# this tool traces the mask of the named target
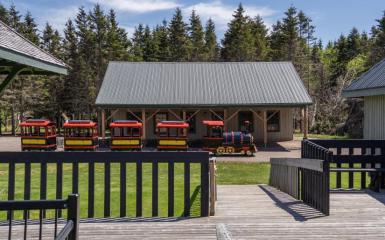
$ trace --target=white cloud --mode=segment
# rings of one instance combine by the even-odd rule
[[[136,13],[144,13],[157,11],[171,9],[175,8],[179,6],[181,6],[174,0],[88,0],[91,2],[100,4],[119,11],[131,12]]]
[[[45,9],[40,13],[38,18],[41,20],[41,25],[42,29],[47,21],[50,24],[56,29],[60,31],[64,29],[65,28],[65,24],[70,18],[73,19],[76,15],[78,10],[78,6],[70,6],[65,8],[59,9],[52,9],[54,8]]]
[[[217,0],[209,3],[202,3],[204,2],[199,3],[183,8],[184,15],[189,16],[192,10],[196,10],[197,14],[202,17],[203,20],[206,20],[210,18],[213,19],[219,30],[224,30],[229,22],[230,22],[235,11],[238,5],[227,5],[219,0]],[[266,6],[262,7],[256,6],[243,5],[247,16],[254,17],[258,15],[262,17],[269,17],[275,14],[277,12]],[[268,27],[271,24],[267,23]]]

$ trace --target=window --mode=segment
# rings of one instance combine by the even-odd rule
[[[279,132],[280,130],[280,111],[267,111],[267,131],[270,132]]]
[[[156,127],[157,123],[158,123],[162,121],[167,121],[168,119],[168,113],[157,113],[154,117],[154,132],[155,134],[158,133],[158,129]],[[163,128],[160,129],[160,134],[163,135],[167,135],[167,129]]]
[[[250,133],[253,132],[253,113],[249,111],[240,111],[238,114],[238,123],[239,131],[246,133]]]
[[[196,115],[192,116],[195,112],[186,112],[186,119],[188,119],[187,122],[189,125],[189,130],[188,130],[190,134],[195,134],[196,132]]]

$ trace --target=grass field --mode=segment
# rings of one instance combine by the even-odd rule
[[[347,136],[330,135],[322,134],[315,134],[309,133],[308,136],[308,138],[321,139],[334,139],[338,140],[339,139],[341,140],[345,139],[349,139],[349,137]],[[303,137],[303,133],[299,133],[298,132],[294,133],[294,137],[298,138],[302,138]]]
[[[270,163],[225,163],[219,162],[217,165],[217,182],[219,185],[236,184],[268,184],[269,180],[270,167]],[[104,164],[95,164],[95,217],[102,217],[104,212]],[[136,196],[136,181],[135,164],[127,164],[127,216],[135,216]],[[200,183],[200,164],[191,164],[191,183],[190,187],[191,191],[192,203],[191,214],[197,217],[200,213],[200,195],[199,191]],[[151,164],[143,164],[143,216],[151,217],[151,211],[152,179],[151,181],[152,168]],[[167,216],[167,190],[168,174],[167,164],[159,164],[159,216]],[[111,164],[111,217],[118,217],[119,213],[119,164]],[[183,179],[184,173],[183,164],[175,164],[175,215],[178,216],[182,215],[183,207],[183,191],[184,193]],[[87,217],[88,190],[88,166],[85,164],[79,164],[79,190],[81,202],[81,217]],[[40,193],[40,166],[34,163],[32,166],[31,199],[39,199]],[[56,185],[56,166],[53,164],[49,164],[47,174],[48,185],[47,188],[47,199],[55,199]],[[8,182],[7,165],[0,163],[0,200],[6,200]],[[72,164],[64,164],[63,189],[63,196],[67,196],[71,192],[72,186]],[[24,168],[22,165],[16,166],[16,199],[22,199],[24,186]],[[348,188],[348,173],[342,173],[342,188]],[[354,174],[354,187],[360,188],[360,174]],[[330,181],[331,183],[331,188],[336,188],[335,184],[336,174],[332,172]],[[0,219],[4,219],[5,214],[1,213]],[[367,177],[367,182],[369,181],[369,177]]]

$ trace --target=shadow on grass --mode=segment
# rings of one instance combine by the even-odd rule
[[[309,220],[326,216],[319,211],[305,204],[300,200],[295,199],[289,195],[274,188],[270,186],[266,185],[258,185],[275,203],[278,207],[284,210],[288,213],[293,216],[293,218],[297,221],[303,222]]]

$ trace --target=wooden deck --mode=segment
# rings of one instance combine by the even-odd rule
[[[105,222],[101,220],[80,224],[80,233],[81,239],[384,239],[385,233],[385,194],[361,191],[353,192],[332,192],[331,197],[331,215],[326,217],[309,207],[283,193],[265,185],[246,185],[241,186],[219,186],[216,217],[188,219],[138,219],[134,220],[124,219],[117,219],[113,222]],[[0,226],[0,238],[3,239],[4,233],[7,229]]]

